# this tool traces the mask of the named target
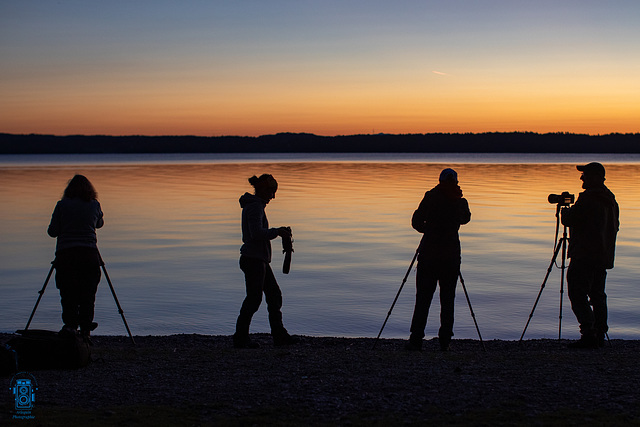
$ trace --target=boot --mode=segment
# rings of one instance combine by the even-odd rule
[[[568,343],[568,348],[575,349],[595,349],[599,348],[598,341],[596,337],[595,333],[591,332],[582,335],[580,339],[569,344]]]
[[[91,335],[91,331],[95,330],[98,326],[98,323],[94,322],[89,323],[91,324],[85,325],[81,325],[80,329],[80,333],[83,338],[88,345],[93,346],[93,342],[90,336]]]
[[[408,351],[422,351],[422,345],[423,341],[422,337],[419,337],[413,334],[412,334],[409,339],[405,344],[404,348]]]
[[[449,351],[450,349],[451,336],[448,337],[438,337],[441,351]]]
[[[297,337],[291,336],[285,329],[275,334],[272,334],[274,343],[274,346],[283,346],[296,344],[300,341]]]
[[[256,342],[251,340],[248,335],[243,335],[233,334],[233,344],[234,348],[247,349],[256,349],[261,346]]]
[[[597,345],[599,348],[603,348],[605,345],[605,333],[600,331],[597,331],[596,334],[596,341]]]
[[[62,328],[58,333],[59,336],[68,338],[71,337],[75,337],[77,333],[77,327],[70,325],[65,324]]]

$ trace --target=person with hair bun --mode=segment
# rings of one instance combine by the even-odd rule
[[[82,335],[88,339],[91,331],[97,327],[97,323],[93,322],[94,314],[95,297],[101,276],[101,259],[98,251],[96,229],[104,225],[103,213],[97,198],[97,193],[90,181],[84,175],[75,175],[68,183],[61,200],[57,202],[47,231],[50,237],[57,238],[54,266],[56,270],[55,281],[61,297],[63,327],[60,333],[75,334],[79,326]]]
[[[277,182],[271,174],[264,174],[259,177],[253,176],[247,180],[255,189],[254,194],[246,193],[240,197],[239,201],[242,208],[242,238],[243,244],[240,250],[241,254],[239,264],[245,276],[246,296],[242,304],[236,325],[236,330],[233,336],[233,343],[235,348],[256,348],[260,345],[249,338],[249,329],[252,317],[259,308],[264,293],[269,315],[269,321],[274,345],[279,346],[297,343],[297,338],[291,336],[283,325],[281,308],[282,304],[282,294],[270,265],[272,255],[271,240],[279,237],[291,237],[291,229],[288,227],[270,228],[265,211],[266,206],[275,196],[278,186]]]

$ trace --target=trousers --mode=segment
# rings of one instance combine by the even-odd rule
[[[263,293],[266,300],[270,326],[272,335],[277,336],[287,334],[283,325],[281,308],[283,302],[281,289],[279,287],[272,270],[268,263],[259,259],[240,256],[240,267],[245,276],[246,296],[242,304],[236,324],[236,331],[235,335],[238,337],[248,337],[250,324],[253,316],[260,307]]]
[[[440,326],[438,335],[441,341],[449,341],[453,335],[455,294],[460,266],[459,262],[444,262],[432,259],[419,259],[416,277],[416,300],[410,329],[411,333],[410,340],[421,340],[424,335],[431,303],[436,289],[439,284],[440,292]]]
[[[55,279],[56,285],[60,292],[62,311],[62,319],[65,325],[75,329],[79,326],[83,329],[89,330],[94,318],[95,295],[101,278],[100,265],[100,259],[97,249],[91,248],[78,247],[57,251],[54,263],[56,271]]]
[[[588,335],[593,333],[602,334],[608,331],[608,327],[607,320],[608,316],[607,301],[607,296],[605,292],[605,284],[607,273],[605,268],[602,264],[585,259],[571,259],[567,272],[567,279],[568,295],[571,303],[571,307],[579,324],[581,335]]]

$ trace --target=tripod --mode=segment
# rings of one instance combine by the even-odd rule
[[[132,343],[135,345],[135,341],[130,330],[123,312],[117,297],[113,286],[109,276],[106,269],[105,264],[100,254],[98,254],[100,259],[100,265],[103,271],[108,283],[119,313],[121,316],[126,329]],[[44,293],[49,281],[55,267],[55,259],[51,263],[51,267],[49,271],[43,286],[42,289],[38,292],[39,296],[34,307],[27,323],[24,330],[27,331],[35,314],[37,308]]]
[[[394,307],[405,284],[413,266],[419,254],[419,246],[416,251],[408,269],[403,279],[400,287],[390,308],[383,324],[375,340],[373,345],[372,350],[375,350],[376,346],[384,328],[385,327]],[[486,350],[476,319],[475,314],[472,308],[470,300],[465,284],[463,277],[459,270],[458,275],[461,282],[465,295],[479,338],[483,351],[487,351]]]
[[[403,279],[400,287],[390,308],[384,322],[374,343],[372,350],[375,350],[376,346],[384,328],[389,318],[396,303],[405,284],[413,266],[419,254],[419,246],[415,253],[408,269]]]
[[[559,240],[557,239],[559,231],[560,219],[560,212],[563,204],[558,202],[556,210],[556,242],[553,255],[540,289],[526,324],[519,341],[519,345],[520,345],[531,320],[542,293],[545,287],[546,283],[556,261],[558,255],[562,250],[561,257],[561,264],[560,293],[559,316],[558,339],[561,339],[561,330],[563,307],[563,300],[566,263],[567,247],[568,238],[567,235],[567,227],[563,225],[563,232],[562,236]]]

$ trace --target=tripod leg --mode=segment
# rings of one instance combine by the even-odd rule
[[[483,351],[487,352],[486,351],[486,348],[483,341],[473,309],[470,300],[465,284],[462,274],[459,271],[459,276],[464,292],[470,311],[473,320],[475,325]]]
[[[377,343],[388,320],[394,307],[405,284],[413,266],[417,258],[419,251],[419,247],[416,251],[408,269],[402,281],[402,283],[389,310],[386,318],[373,345],[372,350],[376,348]]]
[[[559,252],[562,247],[562,241],[558,241],[555,248],[554,253],[548,268],[540,289],[532,309],[524,329],[519,340],[519,346],[522,341],[526,331],[532,318],[536,307],[539,301],[549,276],[551,272],[556,259]]]
[[[561,339],[562,327],[563,307],[564,291],[564,287],[566,266],[567,244],[568,239],[567,236],[567,229],[565,226],[562,241],[561,268],[560,291],[559,314],[558,337],[559,341]]]
[[[100,257],[102,269],[104,273],[108,283],[115,302],[117,306],[119,314],[121,315],[122,319],[128,334],[133,344],[135,345],[135,341],[130,330],[123,312],[117,297],[113,286],[106,269],[105,264],[101,257]]]
[[[26,325],[24,330],[27,331],[33,318],[35,314],[37,308],[44,293],[49,281],[55,267],[55,260],[50,263],[52,264],[42,288],[39,292],[38,290],[39,296],[33,309],[29,319]]]

